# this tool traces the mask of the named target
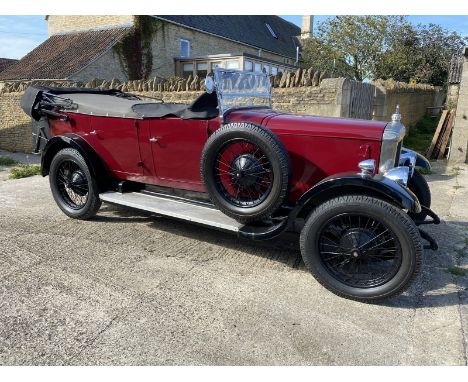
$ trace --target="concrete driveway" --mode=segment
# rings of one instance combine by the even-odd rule
[[[422,271],[415,284],[404,295],[380,305],[368,305],[339,298],[321,287],[303,267],[296,241],[285,237],[270,243],[254,243],[208,229],[131,210],[104,205],[99,215],[91,221],[75,221],[62,214],[52,199],[47,178],[37,177],[7,181],[4,170],[0,182],[0,364],[7,365],[285,365],[467,365],[467,277],[454,276],[447,268],[457,264],[466,268],[468,232],[468,168],[446,169],[441,162],[429,178],[434,200],[434,209],[445,218],[441,225],[426,228],[438,236],[440,251],[427,251]]]

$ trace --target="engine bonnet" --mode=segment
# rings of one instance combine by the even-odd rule
[[[266,126],[278,134],[284,134],[333,137],[342,138],[372,140],[381,141],[386,124],[386,122],[363,120],[346,118],[328,117],[304,115],[282,114],[278,114],[267,120]]]

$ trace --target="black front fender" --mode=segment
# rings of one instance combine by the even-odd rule
[[[293,217],[300,216],[302,211],[307,211],[332,198],[344,195],[357,194],[372,196],[387,201],[411,212],[420,212],[421,208],[420,204],[416,196],[406,187],[392,180],[380,175],[372,176],[365,176],[355,173],[343,173],[331,176],[323,180],[303,194],[298,201],[293,211]]]
[[[55,154],[62,149],[68,147],[76,149],[83,157],[92,175],[97,182],[100,189],[103,190],[107,187],[110,177],[106,167],[94,150],[81,136],[74,134],[64,134],[66,135],[56,136],[48,140],[48,141],[42,152],[41,159],[41,173],[43,177],[49,175],[50,165]]]
[[[410,152],[416,154],[416,159],[415,166],[418,167],[423,168],[429,171],[431,170],[431,166],[429,161],[422,155],[412,150],[402,147],[401,151],[401,155]],[[401,163],[400,161],[400,165],[404,165],[405,166],[409,164],[405,162]]]

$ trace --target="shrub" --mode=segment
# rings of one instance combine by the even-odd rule
[[[0,156],[0,165],[7,166],[9,166],[17,164],[18,162],[11,158],[6,156]]]
[[[40,173],[40,166],[38,165],[21,165],[11,169],[9,178],[12,179],[18,179],[32,176],[41,174]]]

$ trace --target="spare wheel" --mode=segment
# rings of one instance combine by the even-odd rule
[[[216,206],[225,214],[241,222],[248,222],[266,219],[279,208],[287,195],[290,178],[290,164],[288,154],[283,144],[275,134],[266,128],[250,123],[229,123],[212,134],[206,143],[202,153],[201,162],[201,176],[207,192]]]

